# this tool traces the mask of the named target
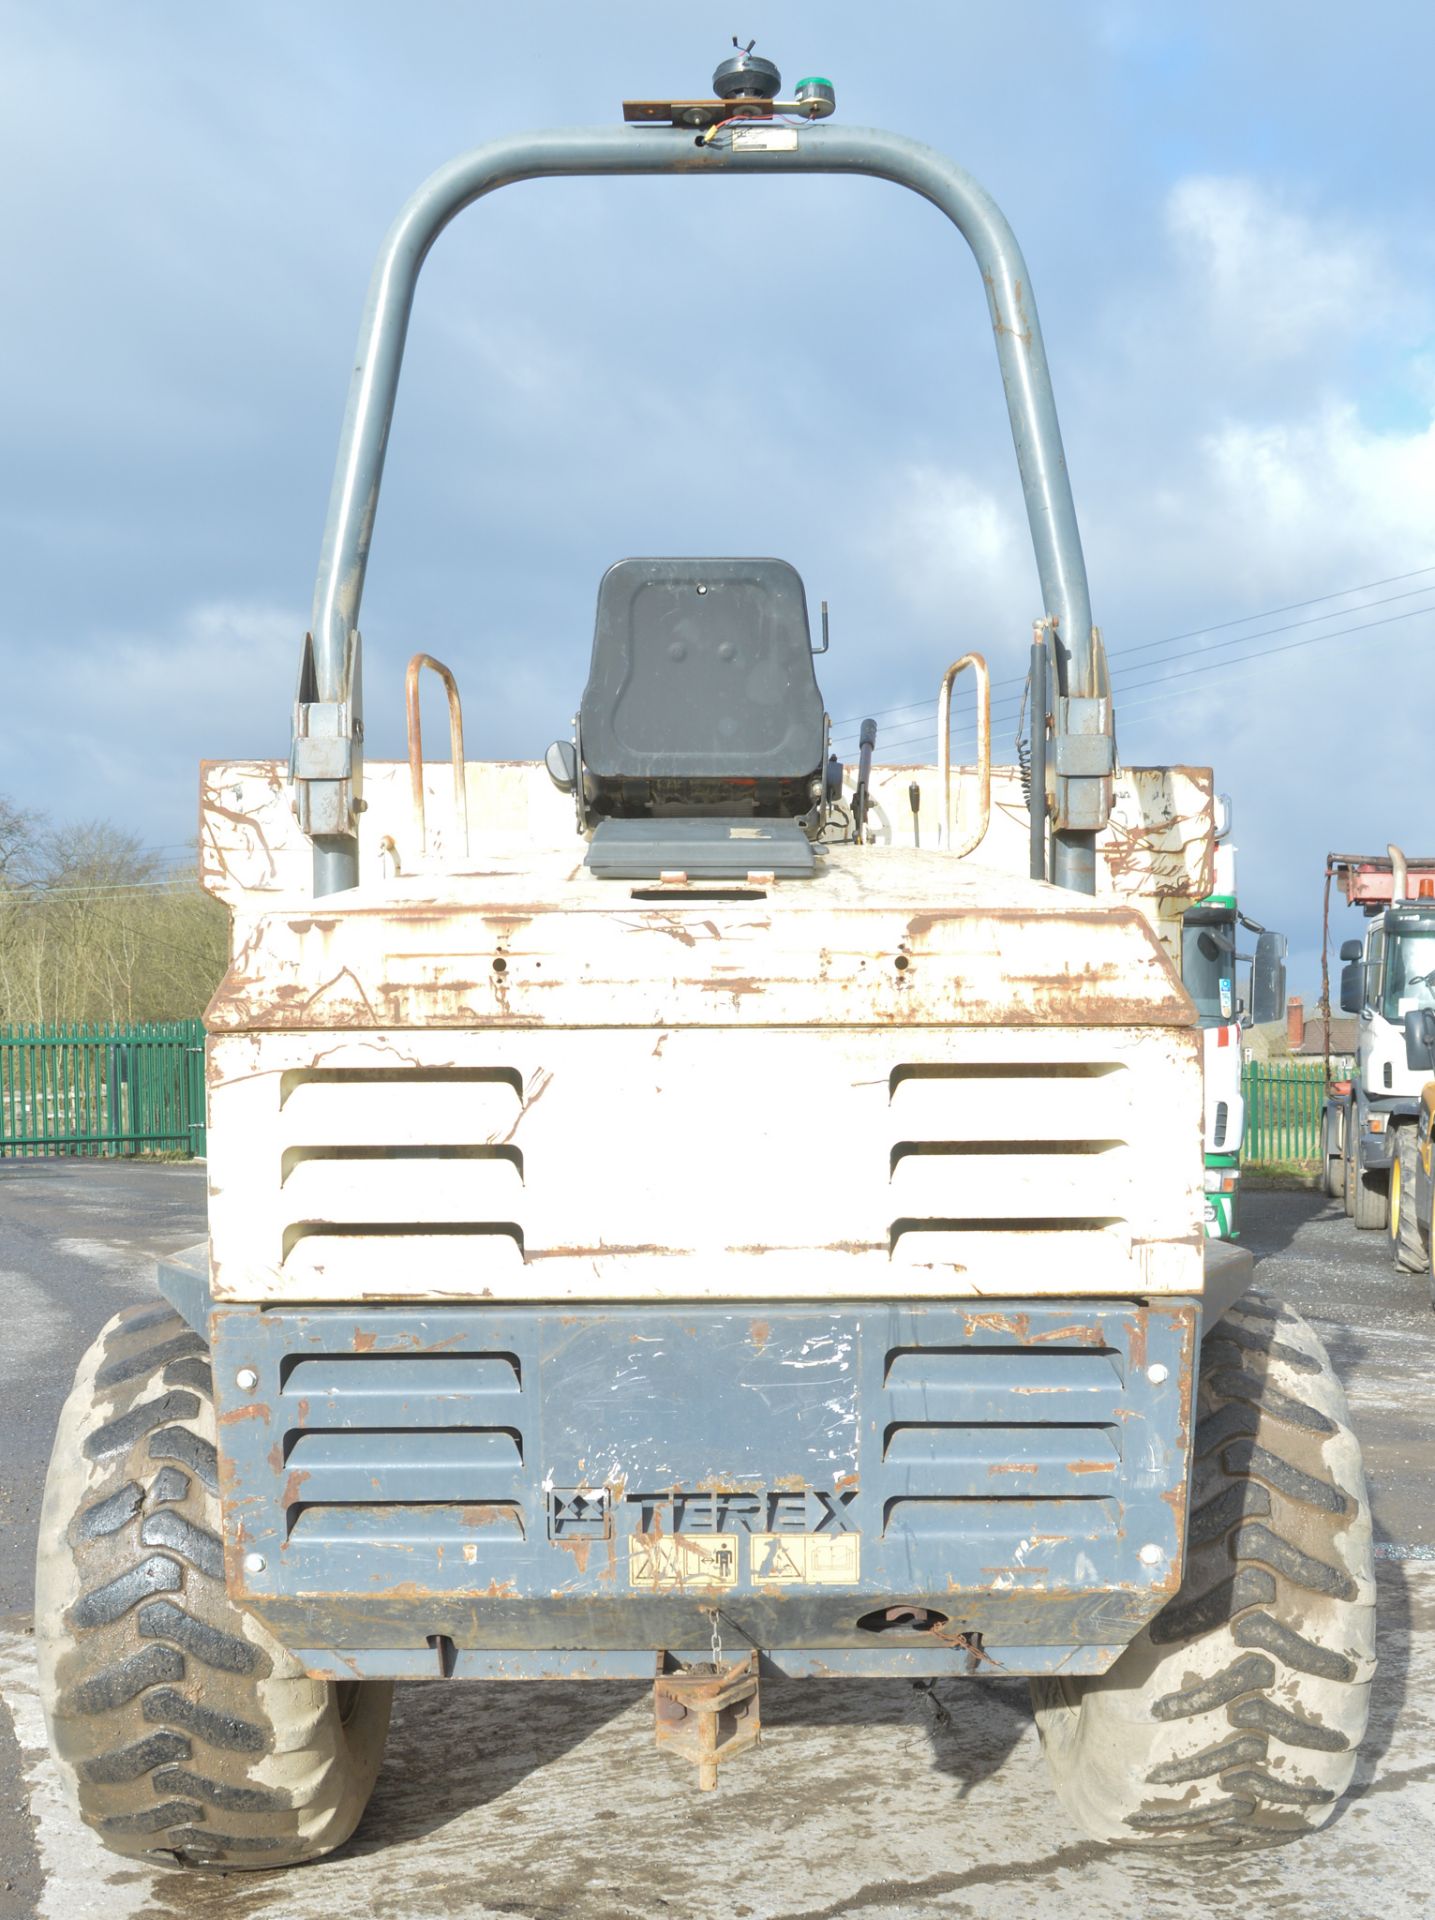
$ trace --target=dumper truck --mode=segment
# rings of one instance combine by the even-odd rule
[[[780,1730],[760,1749],[762,1688],[810,1678],[965,1684],[1024,1675],[1066,1815],[1098,1840],[1138,1847],[1240,1848],[1293,1838],[1329,1819],[1352,1773],[1374,1667],[1372,1545],[1359,1446],[1323,1345],[1294,1309],[1254,1287],[1249,1254],[1204,1236],[1201,1025],[1157,925],[1213,891],[1210,774],[1116,766],[1112,706],[1029,272],[997,204],[959,165],[902,135],[840,125],[830,82],[809,77],[784,98],[775,66],[739,48],[704,97],[625,102],[622,124],[500,139],[456,159],[417,190],[383,242],[362,322],[286,759],[202,769],[201,872],[233,913],[231,961],[208,1012],[208,1239],[158,1266],[159,1299],[111,1319],[82,1363],[60,1419],[41,1520],[35,1621],[50,1741],[76,1812],[119,1855],[223,1872],[312,1861],[354,1832],[380,1768],[393,1684],[649,1678],[658,1764],[689,1765],[697,1788],[781,1758]],[[407,764],[364,760],[359,613],[411,302],[422,261],[453,217],[497,188],[555,175],[738,178],[874,175],[925,197],[968,243],[984,286],[1036,557],[1030,762],[993,769],[985,661],[932,636],[940,693],[935,763],[910,771],[836,765],[803,579],[781,559],[724,555],[619,558],[600,581],[586,684],[555,685],[555,741],[532,763],[468,760],[455,676],[426,653],[409,662]],[[420,698],[431,673],[447,697],[449,763],[424,757]],[[952,766],[950,706],[971,694],[977,759]]]

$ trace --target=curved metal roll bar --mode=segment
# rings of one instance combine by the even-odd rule
[[[414,818],[421,860],[427,853],[426,807],[424,785],[419,683],[422,668],[430,668],[443,682],[448,702],[451,759],[454,785],[454,813],[462,858],[469,852],[469,829],[461,699],[455,677],[448,667],[429,654],[420,651],[409,660],[405,678],[407,749]]]
[[[677,127],[619,126],[542,132],[496,140],[456,159],[431,176],[403,208],[382,245],[365,304],[320,557],[312,617],[314,700],[321,707],[347,700],[347,678],[413,295],[422,263],[440,233],[460,211],[499,187],[544,177],[647,175],[859,174],[893,181],[928,199],[952,221],[972,248],[986,291],[1044,603],[1065,648],[1066,693],[1093,694],[1092,617],[1084,562],[1044,346],[1025,262],[1015,236],[993,198],[962,168],[924,144],[888,132],[823,123],[805,126],[777,150],[751,150],[694,140],[691,130]],[[324,894],[357,882],[355,820],[346,781],[325,778],[328,763],[316,760],[304,817],[315,843],[315,892]],[[1094,892],[1094,832],[1084,823],[1055,834],[1058,881]]]
[[[989,672],[984,657],[974,652],[962,656],[947,669],[940,686],[938,701],[938,766],[943,810],[942,817],[943,845],[957,858],[965,857],[978,847],[988,831],[991,805],[990,692]],[[959,673],[968,666],[973,670],[977,685],[977,740],[978,816],[976,826],[958,846],[953,843],[954,827],[951,790],[950,739],[950,712],[952,688]]]

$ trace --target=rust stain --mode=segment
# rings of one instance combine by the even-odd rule
[[[973,1338],[980,1332],[1007,1333],[1020,1343],[1027,1343],[1030,1337],[1030,1316],[1026,1314],[1008,1315],[997,1312],[987,1313],[963,1314],[968,1339]]]
[[[509,1518],[509,1509],[497,1504],[485,1503],[461,1507],[460,1514],[461,1522],[466,1526],[484,1527],[502,1523]]]
[[[769,1323],[764,1320],[754,1320],[749,1326],[749,1338],[751,1343],[758,1352],[764,1351],[770,1339],[771,1331]]]
[[[357,1353],[367,1353],[373,1350],[377,1341],[377,1331],[356,1329],[353,1338],[353,1350]]]
[[[1143,1372],[1147,1364],[1149,1333],[1148,1315],[1138,1310],[1128,1323],[1129,1333],[1129,1364],[1133,1372]]]
[[[217,1421],[220,1426],[231,1426],[248,1419],[262,1418],[267,1425],[270,1418],[270,1410],[267,1404],[260,1402],[250,1402],[220,1414]]]
[[[561,1246],[552,1248],[524,1250],[527,1264],[544,1260],[577,1258],[594,1260],[606,1257],[623,1257],[641,1255],[670,1255],[676,1257],[687,1257],[691,1250],[665,1247],[656,1243],[639,1243],[635,1244],[599,1244],[595,1246]]]

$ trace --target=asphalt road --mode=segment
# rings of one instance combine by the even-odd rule
[[[1381,1557],[1381,1663],[1371,1727],[1353,1791],[1326,1832],[1277,1852],[1195,1866],[1103,1854],[1069,1826],[1047,1788],[1022,1682],[790,1684],[764,1686],[764,1745],[709,1796],[653,1752],[647,1691],[631,1684],[447,1688],[437,1682],[401,1688],[380,1787],[357,1837],[339,1858],[293,1874],[214,1877],[138,1870],[105,1854],[65,1811],[46,1753],[33,1679],[29,1583],[39,1497],[53,1420],[81,1350],[112,1311],[152,1293],[148,1256],[193,1242],[203,1231],[203,1172],[186,1166],[0,1161],[0,1920],[306,1920],[341,1912],[392,1919],[625,1920],[679,1914],[690,1920],[837,1920],[840,1915],[1098,1919],[1268,1913],[1284,1920],[1412,1920],[1429,1912],[1430,1851],[1435,1840],[1435,1524],[1430,1501],[1435,1328],[1426,1281],[1394,1275],[1381,1236],[1357,1235],[1339,1213],[1312,1194],[1249,1195],[1245,1227],[1266,1287],[1304,1311],[1331,1345],[1365,1443]]]

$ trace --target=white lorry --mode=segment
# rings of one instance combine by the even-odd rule
[[[1213,851],[1214,883],[1210,894],[1188,909],[1182,918],[1180,964],[1182,981],[1195,1006],[1202,1034],[1204,1103],[1205,1185],[1205,1230],[1209,1238],[1239,1238],[1240,1163],[1245,1133],[1245,1105],[1242,1089],[1243,1030],[1279,1019],[1285,1008],[1285,936],[1258,926],[1240,912],[1237,895],[1236,848],[1229,840],[1229,801],[1217,796],[1217,839]],[[1239,953],[1240,929],[1257,934],[1254,953]]]
[[[1359,1230],[1388,1229],[1399,1267],[1416,1272],[1425,1262],[1417,1220],[1414,1172],[1422,1089],[1431,1072],[1421,1038],[1421,1015],[1435,1009],[1435,859],[1410,861],[1392,844],[1384,856],[1329,854],[1327,861],[1327,906],[1331,881],[1368,916],[1365,934],[1341,944],[1340,1009],[1358,1016],[1354,1069],[1349,1079],[1331,1083],[1323,1114],[1322,1151],[1328,1193],[1340,1197]]]

